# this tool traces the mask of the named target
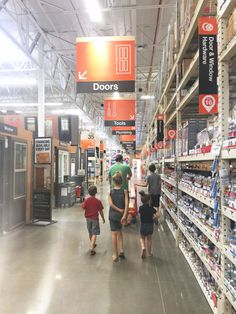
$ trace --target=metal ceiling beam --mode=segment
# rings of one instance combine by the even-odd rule
[[[38,31],[37,35],[36,35],[34,40],[29,48],[29,52],[31,55],[34,49],[38,43],[39,40],[41,36],[41,35]]]
[[[0,11],[5,8],[6,5],[9,0],[3,0],[0,4]]]

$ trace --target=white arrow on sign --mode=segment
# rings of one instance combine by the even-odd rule
[[[88,78],[84,76],[87,74],[87,70],[86,69],[83,73],[79,72],[79,79],[81,80],[85,80]]]
[[[134,119],[134,115],[130,115],[130,120],[133,120]]]

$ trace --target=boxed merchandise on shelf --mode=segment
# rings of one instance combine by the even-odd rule
[[[218,311],[217,312],[218,301],[220,297],[219,291],[219,287],[217,283],[214,279],[214,278],[196,253],[191,246],[188,241],[183,239],[180,245],[180,249],[188,262],[201,288],[213,312],[213,313],[217,313]]]
[[[197,143],[197,137],[198,133],[207,127],[207,120],[200,120],[190,119],[190,120],[183,122],[182,125],[181,129],[179,131],[179,138],[183,139],[179,142],[179,151],[181,155],[186,156],[184,155],[189,155],[189,151],[195,148],[195,147]]]
[[[229,299],[231,304],[236,308],[236,270],[236,266],[229,261],[226,264],[226,268],[224,282],[226,294]]]
[[[230,42],[235,35],[236,33],[236,8],[235,8],[232,13],[229,19],[227,27],[227,42]]]
[[[183,59],[181,66],[182,73],[182,77],[185,75],[192,61],[192,58],[186,58],[188,59]]]

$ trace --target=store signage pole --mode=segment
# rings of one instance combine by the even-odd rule
[[[45,81],[44,62],[44,42],[42,38],[41,37],[40,44],[40,49],[38,50],[39,58],[38,78],[38,136],[40,137],[44,137],[45,135]]]

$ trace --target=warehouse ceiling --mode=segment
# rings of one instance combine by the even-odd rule
[[[86,5],[91,0],[0,0],[0,36],[1,40],[0,63],[0,103],[28,103],[29,105],[19,109],[29,113],[38,110],[33,104],[38,102],[38,94],[37,81],[39,73],[39,59],[43,56],[45,64],[45,100],[48,104],[47,110],[51,112],[62,108],[59,104],[63,103],[63,110],[79,108],[84,111],[98,128],[103,128],[103,103],[108,94],[76,95],[75,82],[75,47],[76,37],[107,36],[124,36],[134,35],[136,39],[136,86],[137,108],[137,145],[141,146],[146,138],[146,133],[151,121],[155,108],[156,100],[148,100],[144,101],[139,98],[143,95],[154,95],[158,98],[158,84],[160,65],[162,61],[163,51],[168,30],[168,25],[175,14],[175,0],[99,0],[101,18],[101,22],[92,22]]]

